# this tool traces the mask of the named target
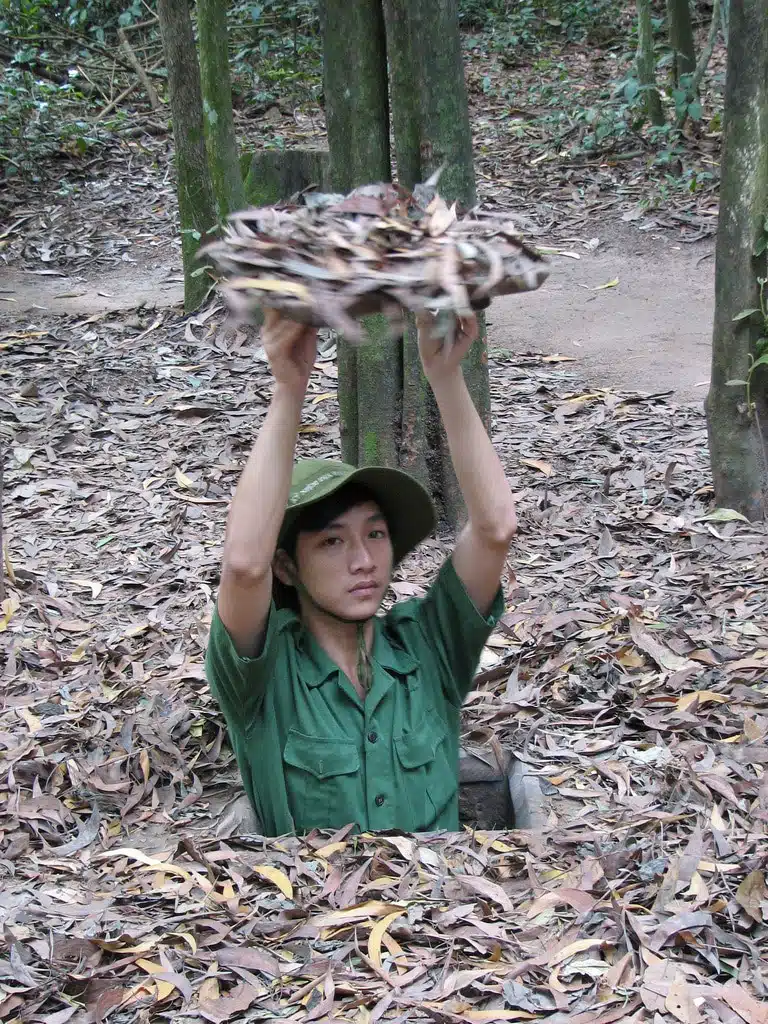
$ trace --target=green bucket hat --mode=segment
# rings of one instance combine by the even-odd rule
[[[394,563],[398,563],[433,531],[436,521],[435,512],[429,494],[412,476],[400,470],[381,467],[358,468],[340,461],[327,459],[305,459],[297,462],[294,467],[290,493],[278,541],[279,547],[302,511],[309,506],[327,497],[349,483],[357,483],[368,489],[380,507],[387,521],[392,542]]]

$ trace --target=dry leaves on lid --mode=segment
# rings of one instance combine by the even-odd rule
[[[206,246],[200,254],[212,260],[220,276],[221,291],[236,316],[249,321],[262,305],[274,306],[295,320],[333,328],[357,343],[366,337],[358,319],[366,314],[383,313],[399,321],[401,306],[414,312],[469,314],[472,310],[486,307],[494,296],[537,289],[549,275],[546,260],[523,242],[509,217],[476,210],[461,217],[434,191],[435,180],[415,188],[414,193],[393,184],[362,185],[347,196],[304,192],[299,203],[245,210],[231,216],[223,238]]]

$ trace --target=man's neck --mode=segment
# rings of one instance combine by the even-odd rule
[[[354,622],[344,622],[325,612],[321,609],[306,602],[302,602],[301,616],[302,622],[328,656],[345,674],[358,692],[363,696],[361,682],[358,678],[359,648],[359,624]],[[374,637],[374,620],[372,617],[363,624],[366,652],[371,653]]]

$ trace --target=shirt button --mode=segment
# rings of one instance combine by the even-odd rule
[[[376,743],[378,739],[378,735],[375,731],[371,731],[368,735],[368,739],[371,744]]]
[[[385,803],[385,798],[383,794],[376,795],[375,802],[376,806],[380,807]]]

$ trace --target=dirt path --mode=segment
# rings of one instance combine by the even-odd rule
[[[15,268],[0,268],[0,309],[11,316],[15,313],[25,320],[31,319],[36,311],[58,314],[92,315],[104,312],[136,309],[143,305],[150,308],[161,308],[175,305],[183,301],[183,284],[180,268],[171,266],[153,267],[137,264],[119,266],[94,276],[53,272],[42,274]]]
[[[593,386],[618,386],[650,392],[672,390],[678,402],[700,402],[705,398],[710,369],[711,338],[714,298],[714,242],[684,246],[664,236],[648,237],[623,226],[607,228],[606,237],[593,253],[577,241],[567,247],[581,258],[553,257],[553,272],[544,287],[533,295],[511,296],[497,300],[488,318],[491,343],[498,347],[537,352],[556,353],[575,357],[586,381]],[[599,287],[619,279],[614,287]]]
[[[714,288],[713,242],[683,246],[663,234],[650,237],[624,225],[606,225],[594,230],[600,241],[594,252],[577,239],[567,243],[567,249],[581,257],[554,256],[551,278],[537,294],[497,299],[488,318],[491,344],[499,348],[562,354],[574,357],[587,384],[597,387],[623,387],[651,392],[672,390],[679,402],[700,402],[705,396],[709,370]],[[43,275],[17,269],[0,270],[0,305],[6,313],[16,312],[27,322],[39,308],[53,313],[85,315],[139,307],[172,306],[182,301],[183,288],[178,267],[136,264],[113,269],[94,278]],[[599,287],[617,279],[615,287]]]

